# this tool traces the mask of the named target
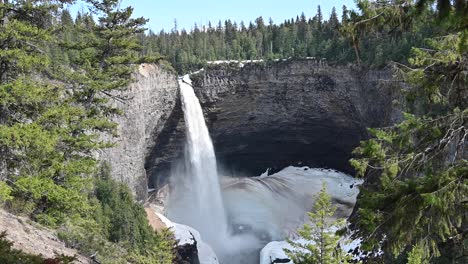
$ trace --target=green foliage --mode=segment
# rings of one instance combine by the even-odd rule
[[[71,219],[59,228],[59,237],[72,247],[77,248],[82,252],[89,255],[97,252],[98,259],[104,263],[144,263],[171,263],[173,256],[172,251],[175,245],[173,234],[166,229],[157,234],[149,224],[143,207],[135,202],[130,191],[126,185],[117,182],[111,178],[109,165],[103,163],[95,180],[95,186],[91,200],[94,211],[86,218]]]
[[[176,25],[172,30],[155,33],[150,31],[148,35],[141,35],[140,41],[144,48],[141,52],[142,55],[160,54],[173,64],[178,73],[184,73],[197,70],[203,67],[206,61],[221,60],[246,60],[257,59],[272,60],[282,58],[297,58],[314,57],[318,59],[325,58],[332,63],[346,63],[353,62],[357,59],[367,65],[379,67],[384,66],[390,61],[405,62],[412,46],[423,44],[424,38],[432,36],[435,28],[430,19],[434,14],[429,11],[424,13],[423,17],[414,22],[414,27],[408,28],[408,13],[412,12],[401,4],[394,8],[380,8],[385,13],[374,11],[371,15],[368,1],[360,1],[362,7],[369,11],[359,13],[348,10],[344,5],[341,23],[334,7],[329,18],[323,18],[320,5],[317,9],[316,15],[308,19],[304,14],[275,25],[271,19],[267,25],[262,17],[256,19],[248,25],[227,20],[217,25],[208,24],[202,27],[195,25],[191,31],[179,30]],[[376,21],[389,23],[382,27],[372,27]],[[399,19],[392,18],[395,13],[399,14]],[[371,27],[373,31],[367,32]]]
[[[461,32],[449,32],[443,36],[427,40],[428,48],[414,48],[408,65],[398,64],[396,76],[412,86],[402,88],[402,92],[407,98],[407,112],[400,123],[388,128],[370,130],[373,138],[362,143],[354,152],[358,158],[351,159],[351,163],[361,176],[370,175],[369,179],[379,177],[363,186],[358,202],[359,206],[356,221],[360,236],[364,237],[366,249],[376,249],[379,242],[384,240],[384,251],[390,253],[396,257],[408,254],[408,262],[413,263],[438,262],[442,257],[451,263],[463,263],[465,253],[447,250],[445,244],[453,244],[458,249],[467,241],[465,231],[467,221],[468,163],[466,159],[467,115],[468,114],[466,97],[467,85],[467,55],[464,49],[466,39]]]
[[[64,41],[61,45],[76,52],[70,61],[70,66],[77,70],[66,73],[66,81],[77,88],[74,94],[74,99],[79,103],[84,105],[89,116],[93,117],[101,121],[103,125],[97,125],[96,128],[107,129],[107,115],[118,113],[118,110],[107,103],[109,98],[119,100],[123,99],[111,93],[114,91],[126,88],[131,81],[137,64],[144,62],[156,62],[159,58],[152,56],[138,57],[138,52],[142,48],[136,37],[144,31],[143,27],[147,20],[143,18],[132,18],[133,7],[120,8],[120,1],[115,0],[107,1],[99,1],[89,0],[92,6],[91,11],[99,16],[98,23],[94,23],[93,18],[77,22],[74,29],[81,37],[73,41]]]
[[[54,225],[61,223],[69,215],[84,214],[88,211],[86,191],[89,190],[89,181],[85,176],[92,172],[96,163],[90,153],[101,146],[96,135],[90,134],[90,126],[82,120],[84,113],[80,105],[71,105],[64,87],[45,78],[38,78],[49,65],[49,55],[43,50],[47,42],[51,42],[54,37],[50,34],[52,15],[63,1],[13,1],[0,4],[0,13],[2,24],[0,31],[0,42],[3,48],[0,57],[2,68],[0,79],[0,155],[4,162],[6,175],[1,176],[8,184],[11,194],[15,199],[6,204],[14,211],[21,208],[11,208],[12,205],[27,204],[28,213],[35,219],[47,224]]]
[[[153,242],[156,242],[168,234],[156,234],[148,222],[145,211],[142,206],[134,202],[131,192],[126,185],[122,183],[118,183],[110,178],[109,166],[102,165],[100,176],[97,180],[95,190],[95,194],[101,205],[101,213],[102,217],[100,221],[107,229],[106,233],[109,240],[114,242],[125,241],[130,243],[131,247],[140,252],[144,252],[147,247],[156,246]]]
[[[150,239],[146,241],[147,243],[145,247],[139,250],[134,250],[129,257],[128,261],[132,263],[147,264],[169,264],[173,263],[174,258],[174,254],[175,242],[172,232],[168,230],[164,230],[160,232],[162,233],[157,233],[150,238]]]
[[[98,260],[102,263],[127,263],[128,247],[123,243],[116,243],[108,241],[104,233],[103,227],[92,218],[89,219],[77,218],[69,220],[58,228],[58,237],[69,247],[78,249],[82,254],[89,255],[96,254]]]
[[[340,236],[333,230],[341,229],[345,227],[345,220],[343,219],[332,221],[330,219],[334,214],[336,209],[331,202],[331,197],[327,194],[325,184],[323,184],[320,193],[317,195],[316,200],[311,212],[308,213],[311,225],[304,225],[303,229],[297,230],[301,238],[309,242],[300,242],[288,241],[294,248],[294,250],[290,250],[284,249],[293,262],[299,264],[325,264],[342,263],[350,260],[350,256],[339,247]]]
[[[11,195],[11,187],[8,186],[4,181],[0,181],[0,202],[8,201],[12,199],[14,198]]]
[[[88,255],[96,253],[103,263],[170,263],[172,259],[173,238],[169,231],[155,233],[149,225],[143,208],[135,202],[128,188],[112,180],[109,174],[97,171],[99,162],[95,157],[96,152],[112,145],[102,140],[102,134],[115,133],[116,124],[111,121],[112,115],[119,114],[120,110],[114,107],[112,100],[125,100],[115,95],[117,91],[126,88],[132,80],[132,74],[139,63],[156,61],[157,58],[139,56],[140,47],[137,36],[143,32],[146,20],[142,18],[132,18],[132,7],[120,9],[120,1],[88,1],[92,6],[92,12],[99,17],[96,23],[90,13],[78,14],[75,23],[67,10],[62,10],[62,3],[69,3],[74,1],[63,0],[59,1],[1,1],[0,7],[0,111],[0,202],[11,212],[28,215],[34,220],[46,225],[58,228],[60,238],[69,245]]]
[[[425,260],[424,255],[424,250],[419,245],[415,245],[409,253],[408,256],[408,264],[426,264],[429,263]]]

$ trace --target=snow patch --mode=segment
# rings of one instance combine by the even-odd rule
[[[326,183],[328,192],[337,208],[337,216],[346,218],[350,215],[354,206],[359,190],[357,186],[363,181],[357,180],[348,175],[333,170],[319,169],[314,169],[307,167],[294,167],[290,166],[277,173],[270,175],[263,173],[260,177],[242,178],[223,178],[223,194],[230,221],[238,228],[241,233],[245,230],[252,230],[263,241],[281,240],[295,235],[297,229],[309,220],[306,213],[313,207],[316,194],[321,190],[322,182]]]
[[[263,59],[259,59],[259,60],[222,60],[211,61],[207,61],[207,64],[213,65],[228,64],[239,64],[237,65],[241,68],[245,66],[245,64],[247,64],[260,63],[264,61]]]
[[[197,244],[198,256],[201,264],[219,264],[218,259],[216,255],[210,246],[203,241],[199,232],[193,228],[189,226],[181,224],[175,223],[171,221],[163,215],[157,212],[156,214],[166,226],[172,230],[179,246],[186,245],[186,244],[193,245],[196,240]]]
[[[274,263],[273,261],[277,260],[281,260],[285,261],[289,260],[289,262],[280,262],[282,263],[286,263],[293,264],[293,261],[291,261],[284,250],[284,249],[293,250],[294,248],[286,241],[273,241],[269,243],[261,250],[260,255],[260,264],[269,264]],[[293,242],[305,244],[308,243],[312,243],[314,242],[309,242],[303,239],[298,239]]]
[[[185,75],[184,75],[178,78],[181,80],[181,81],[190,85],[192,85],[192,79],[191,81],[190,76],[191,75],[187,74]]]
[[[260,255],[260,264],[269,264],[273,263],[274,260],[279,259],[289,259],[289,258],[284,251],[284,249],[288,249],[291,250],[292,248],[290,244],[285,241],[273,241],[269,243],[261,250]],[[287,262],[284,263],[294,263],[291,261]]]
[[[260,255],[260,264],[271,264],[276,259],[281,260],[279,259],[285,260],[289,258],[283,249],[293,250],[294,248],[286,241],[274,241],[269,243],[261,250]],[[348,236],[342,238],[340,242],[340,246],[345,253],[352,255],[352,259],[355,261],[363,260],[369,257],[375,257],[383,255],[383,251],[379,250],[378,252],[374,253],[371,252],[366,254],[360,249],[362,243],[362,239],[358,238],[350,241]],[[314,241],[308,241],[303,239],[293,240],[292,241],[303,244],[314,244]],[[281,262],[285,263],[294,264],[291,260],[288,262]]]

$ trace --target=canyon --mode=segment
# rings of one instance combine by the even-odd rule
[[[366,127],[384,127],[401,117],[393,102],[398,100],[395,93],[396,82],[391,79],[391,71],[387,69],[377,70],[362,69],[351,65],[328,65],[325,61],[307,59],[281,61],[221,64],[207,65],[203,70],[191,75],[194,90],[200,101],[213,142],[221,173],[225,175],[257,176],[269,168],[271,174],[291,165],[328,168],[352,174],[353,170],[348,162],[352,151],[360,142],[369,137]],[[125,114],[114,119],[119,125],[119,137],[111,139],[118,146],[102,153],[102,158],[110,162],[115,178],[128,184],[139,199],[146,199],[148,190],[157,190],[167,184],[171,170],[184,153],[185,127],[176,75],[160,65],[143,64],[135,75],[136,82],[127,90],[119,92],[120,97],[129,98],[122,103],[116,102]]]
[[[294,234],[296,229],[301,226],[319,188],[324,180],[330,188],[331,199],[338,208],[337,217],[348,217],[352,212],[360,183],[347,176],[355,174],[348,161],[359,142],[369,137],[367,127],[381,127],[389,125],[402,117],[396,106],[399,100],[395,93],[398,83],[392,80],[390,69],[366,69],[350,65],[328,65],[326,61],[311,58],[275,61],[221,62],[207,64],[204,68],[181,79],[162,65],[146,64],[140,65],[133,84],[126,90],[118,92],[117,96],[126,100],[114,102],[125,114],[114,119],[119,125],[119,137],[109,138],[117,146],[103,152],[101,158],[110,163],[114,178],[128,185],[140,201],[149,199],[156,213],[146,212],[153,218],[165,219],[166,226],[175,229],[176,238],[181,239],[178,255],[192,263],[218,263],[216,259],[220,257],[223,263],[255,263],[276,251],[272,249],[260,251],[269,241],[282,240]],[[220,199],[206,195],[213,185],[221,185],[225,209],[209,211],[212,202]],[[192,119],[194,115],[186,109],[188,101],[181,94],[182,85],[192,91],[192,99],[200,107],[196,123]],[[210,222],[228,224],[230,235],[211,237]],[[204,244],[203,237],[209,241],[220,239],[230,245],[220,249],[217,243]],[[212,141],[214,153],[205,155],[201,151],[211,144],[192,144]],[[207,130],[198,136],[193,129],[204,128],[206,122]],[[228,219],[216,217],[225,210]],[[218,166],[211,165],[216,157]],[[244,249],[233,244],[248,246]],[[195,231],[198,239],[191,236]],[[195,168],[189,173],[186,168]],[[201,213],[202,208],[209,209]]]
[[[249,262],[260,258],[260,249],[271,240],[280,240],[284,238],[283,230],[293,231],[300,223],[305,213],[312,205],[311,195],[317,192],[321,179],[325,179],[331,188],[333,202],[338,205],[338,215],[346,217],[352,212],[357,192],[354,180],[348,176],[354,173],[348,162],[354,148],[363,140],[369,137],[366,127],[386,127],[402,117],[394,102],[399,102],[395,92],[396,81],[392,81],[390,69],[373,70],[341,65],[329,65],[323,60],[295,59],[280,61],[208,64],[204,69],[190,75],[194,92],[199,101],[213,143],[223,190],[228,221],[234,233],[242,235],[245,230],[251,230],[256,236],[253,248],[244,261],[235,259],[232,263]],[[141,64],[134,76],[135,82],[125,90],[115,92],[115,96],[123,99],[112,102],[124,113],[113,118],[118,125],[118,136],[104,138],[109,141],[115,143],[115,147],[96,153],[100,159],[109,163],[115,179],[128,185],[139,201],[147,201],[147,214],[156,230],[166,227],[176,228],[176,238],[183,238],[178,244],[177,259],[193,263],[219,263],[210,246],[203,241],[196,229],[185,225],[172,222],[163,216],[167,211],[167,193],[174,189],[169,186],[174,170],[184,157],[187,131],[177,74],[162,64]],[[262,250],[263,259],[277,251],[269,245],[268,251]],[[271,217],[279,216],[283,221],[270,221]],[[274,204],[282,204],[276,209],[270,211]],[[272,199],[265,201],[265,195]]]

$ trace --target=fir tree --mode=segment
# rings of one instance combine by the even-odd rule
[[[5,48],[0,51],[1,62],[0,97],[1,116],[0,121],[0,154],[4,165],[2,179],[3,194],[14,196],[7,205],[29,213],[35,219],[53,225],[63,220],[64,216],[86,213],[89,209],[85,190],[89,187],[88,181],[84,175],[92,171],[94,161],[85,156],[73,154],[82,149],[72,143],[73,131],[80,122],[83,113],[80,108],[72,105],[66,99],[64,87],[34,76],[44,76],[50,63],[49,56],[45,53],[46,42],[51,41],[51,15],[59,8],[62,1],[1,2],[0,11],[2,26],[0,30],[0,43]]]
[[[359,207],[356,219],[359,230],[359,235],[363,236],[369,249],[376,248],[384,238],[384,251],[396,257],[404,255],[410,251],[409,261],[413,263],[434,262],[440,257],[451,263],[466,263],[466,229],[468,207],[466,203],[468,191],[468,165],[466,160],[467,116],[467,75],[462,73],[467,71],[466,39],[464,33],[451,30],[445,36],[429,40],[429,48],[414,48],[408,65],[397,64],[397,75],[411,87],[400,89],[407,99],[404,120],[400,123],[388,128],[369,130],[375,138],[362,142],[355,152],[359,158],[350,161],[361,175],[378,175],[378,181],[366,184],[358,201]],[[449,25],[454,21],[447,15]],[[446,245],[452,245],[450,249],[446,249]]]
[[[138,34],[143,32],[144,18],[131,19],[132,8],[118,9],[118,1],[91,1],[95,14],[100,18],[97,24],[90,13],[79,14],[74,24],[65,10],[60,13],[62,3],[72,1],[1,1],[0,6],[0,46],[0,99],[0,201],[5,208],[15,213],[24,213],[40,223],[59,228],[60,238],[86,254],[98,253],[98,257],[105,263],[171,263],[173,242],[169,231],[157,234],[149,227],[144,210],[134,201],[131,193],[122,185],[117,184],[109,177],[100,182],[93,179],[99,166],[94,152],[110,145],[100,139],[102,133],[113,132],[116,126],[109,118],[120,111],[112,106],[110,100],[121,100],[114,94],[118,89],[123,89],[132,81],[131,75],[139,62],[155,61],[145,57],[139,57]],[[117,188],[114,204],[105,201],[100,194],[106,184]],[[59,48],[70,55],[70,60],[66,61],[57,56]],[[0,259],[14,258],[17,253],[10,251]],[[57,23],[60,16],[65,24]]]
[[[284,250],[294,263],[299,264],[336,264],[345,262],[351,258],[339,246],[340,236],[336,234],[335,230],[343,228],[345,224],[344,218],[333,221],[329,220],[334,214],[337,208],[332,205],[330,196],[327,193],[325,184],[323,184],[321,190],[317,196],[312,211],[308,213],[312,225],[306,225],[298,231],[300,238],[308,242],[301,242],[287,241],[293,246],[294,250]]]
[[[133,7],[128,7],[124,9],[119,9],[119,1],[104,1],[102,2],[90,0],[92,7],[92,11],[99,16],[97,24],[90,24],[78,25],[83,36],[82,41],[69,45],[68,48],[75,49],[81,52],[76,60],[72,62],[72,66],[83,69],[83,71],[77,72],[69,76],[73,83],[77,88],[74,96],[77,102],[84,105],[87,110],[97,118],[110,114],[116,113],[116,109],[112,108],[107,104],[108,98],[119,100],[125,100],[111,94],[113,91],[125,88],[132,80],[132,73],[136,70],[136,65],[142,62],[149,62],[156,61],[158,58],[139,58],[137,53],[141,50],[141,46],[138,42],[137,36],[145,30],[143,27],[147,20],[143,18],[131,18],[133,11]],[[107,129],[106,124],[102,124],[102,129]]]

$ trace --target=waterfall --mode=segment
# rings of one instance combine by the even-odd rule
[[[167,205],[167,213],[169,218],[175,221],[195,228],[200,234],[202,239],[211,246],[223,264],[238,263],[240,252],[250,251],[260,248],[259,240],[252,234],[233,235],[230,231],[226,215],[217,168],[216,158],[213,145],[204,118],[202,109],[191,85],[191,79],[185,75],[179,82],[183,112],[186,129],[186,142],[184,160],[173,168],[171,178],[171,188]],[[205,262],[200,259],[201,264]]]
[[[213,145],[204,118],[202,109],[198,99],[195,94],[188,76],[184,76],[179,82],[182,105],[186,129],[186,148],[184,160],[184,173],[177,173],[183,175],[183,184],[177,184],[176,188],[181,185],[185,185],[184,191],[177,191],[179,197],[182,195],[186,198],[180,202],[185,203],[183,209],[176,218],[180,221],[197,229],[202,235],[204,240],[214,247],[218,243],[222,243],[223,236],[227,233],[227,220],[223,203],[217,169],[216,158]]]
[[[201,235],[197,238],[209,243],[222,264],[258,263],[260,249],[271,240],[281,240],[295,233],[296,229],[306,221],[306,212],[310,210],[314,201],[313,195],[319,192],[323,181],[327,183],[333,202],[338,205],[338,214],[345,216],[349,215],[354,205],[358,190],[355,186],[359,183],[350,176],[331,170],[289,167],[272,175],[265,173],[258,177],[249,178],[219,177],[214,149],[199,101],[195,94],[189,77],[185,76],[179,82],[182,105],[186,129],[186,142],[184,159],[172,169],[171,188],[167,205],[168,218],[176,222],[195,228]],[[212,252],[199,248],[201,264],[212,264],[217,262],[204,261],[203,252]]]

